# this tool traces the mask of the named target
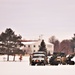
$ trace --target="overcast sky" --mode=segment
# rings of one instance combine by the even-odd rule
[[[75,33],[75,0],[0,0],[0,32],[5,31],[6,28],[11,28],[18,34],[22,35],[23,38],[28,39],[36,39],[42,34],[45,39],[47,39],[53,35],[55,35],[58,40],[68,39],[72,38],[74,33]]]

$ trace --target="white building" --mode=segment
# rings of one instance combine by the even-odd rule
[[[24,45],[25,46],[20,48],[29,52],[29,53],[33,53],[34,51],[37,52],[38,51],[42,40],[37,40],[33,41],[27,42],[22,42]],[[50,43],[44,41],[46,45],[47,50],[48,54],[50,51],[50,54],[53,54],[54,50],[54,45]]]

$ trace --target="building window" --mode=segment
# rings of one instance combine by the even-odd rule
[[[32,51],[35,52],[35,51],[36,50]]]
[[[36,47],[35,44],[34,47]]]
[[[30,45],[27,46],[30,47]]]
[[[26,45],[23,46],[26,47]]]

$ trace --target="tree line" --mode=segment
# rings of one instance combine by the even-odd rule
[[[54,52],[62,52],[66,54],[70,54],[75,52],[75,33],[73,38],[72,36],[72,39],[68,39],[70,40],[66,39],[65,39],[60,42],[61,41],[57,40],[55,36],[51,36],[49,39],[49,42],[53,44],[54,44]]]

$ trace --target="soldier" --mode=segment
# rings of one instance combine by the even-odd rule
[[[22,55],[21,53],[19,59],[21,63],[22,60]]]

